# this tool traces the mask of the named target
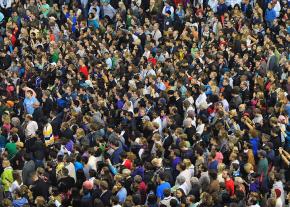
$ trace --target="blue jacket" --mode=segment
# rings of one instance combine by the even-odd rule
[[[253,153],[256,157],[259,149],[259,138],[250,138],[250,140],[249,141],[252,146]]]
[[[269,10],[268,8],[266,11],[266,13],[265,17],[266,21],[271,22],[276,18],[276,13],[274,9]]]
[[[18,199],[14,200],[13,201],[13,207],[22,207],[24,204],[28,204],[28,200],[27,199],[23,197],[23,198]]]
[[[123,148],[121,147],[119,147],[113,152],[111,161],[113,165],[115,165],[119,163],[121,163],[121,155],[123,151]]]
[[[287,136],[285,137],[286,149],[289,149],[290,147],[290,131],[288,130],[286,130],[286,132]],[[288,128],[288,127],[287,126],[287,128]]]
[[[223,15],[226,11],[227,13],[228,8],[225,3],[223,4],[218,4],[217,9],[217,14],[219,15]]]

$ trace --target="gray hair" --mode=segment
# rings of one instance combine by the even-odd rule
[[[181,185],[186,181],[184,176],[180,175],[176,178],[177,183],[180,185]]]

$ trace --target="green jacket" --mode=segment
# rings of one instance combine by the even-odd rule
[[[6,168],[5,168],[1,176],[1,182],[3,186],[5,192],[8,191],[9,191],[9,189],[14,180],[13,179],[13,171],[12,167],[8,167]]]

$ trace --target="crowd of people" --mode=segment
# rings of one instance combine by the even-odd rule
[[[290,206],[290,122],[290,56],[289,52],[290,28],[290,2],[286,0],[60,0],[0,0],[0,176],[0,206],[7,207],[122,207],[144,206],[149,207],[277,207]]]

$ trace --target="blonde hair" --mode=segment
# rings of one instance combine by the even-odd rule
[[[6,159],[2,161],[2,166],[5,168],[11,166],[10,161],[7,159]]]
[[[132,160],[130,161],[134,161],[136,159],[136,155],[134,153],[130,152],[128,152],[127,155],[127,159]]]
[[[76,132],[77,138],[80,138],[85,136],[85,132],[82,128],[78,128]]]
[[[226,167],[227,166],[223,163],[219,163],[217,169],[218,169],[218,173],[221,173]]]
[[[246,163],[244,166],[244,170],[248,173],[255,168],[253,166],[251,163]]]
[[[192,164],[190,160],[188,159],[184,159],[183,162],[186,166],[186,168],[189,168]]]
[[[11,122],[10,116],[8,114],[4,114],[2,117],[2,120],[4,124],[10,124]]]

